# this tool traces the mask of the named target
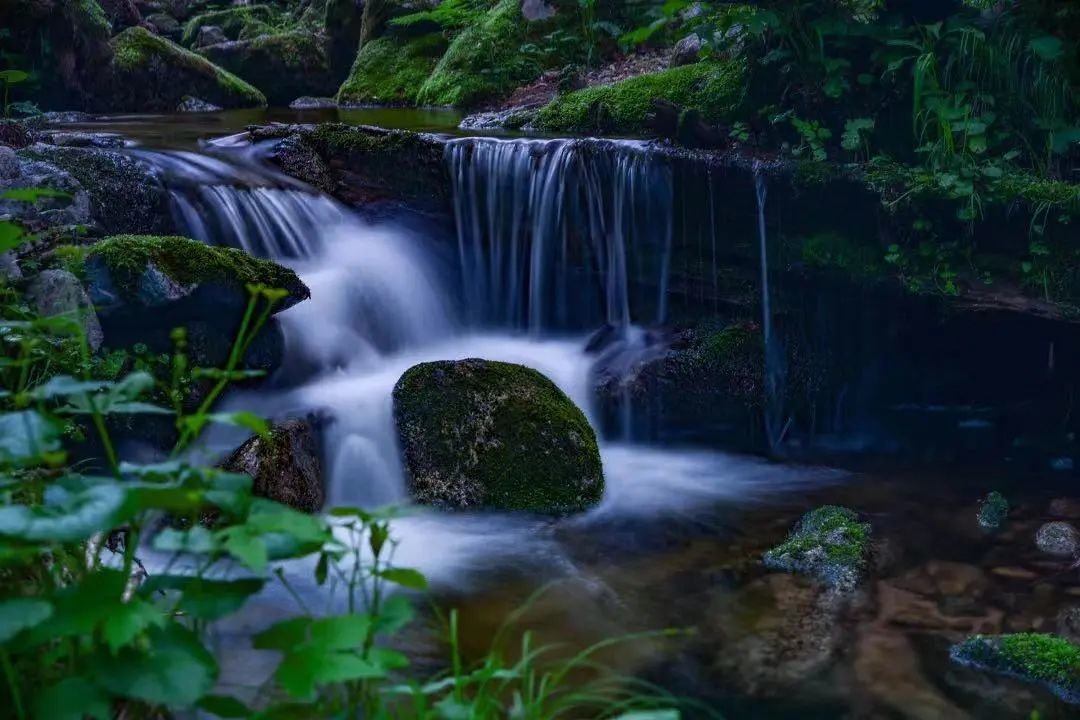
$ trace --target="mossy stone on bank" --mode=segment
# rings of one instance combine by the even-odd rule
[[[306,30],[272,35],[261,35],[256,38],[207,46],[199,51],[215,64],[250,83],[266,96],[268,102],[274,105],[287,105],[296,98],[305,95],[331,95],[337,90],[339,79],[331,70],[326,37]]]
[[[559,96],[538,113],[535,123],[541,129],[560,132],[647,134],[649,120],[657,101],[665,101],[679,108],[684,113],[695,112],[706,122],[719,122],[730,118],[743,99],[745,74],[743,62],[732,61],[724,63],[699,63],[634,77],[613,84],[587,88]]]
[[[180,43],[190,48],[197,38],[201,28],[211,26],[220,27],[227,38],[231,40],[240,39],[249,28],[264,28],[276,18],[277,14],[270,6],[260,4],[254,5],[236,6],[199,14],[191,18],[184,25]]]
[[[843,590],[853,589],[863,577],[867,568],[870,546],[871,526],[862,522],[854,511],[840,506],[826,506],[807,512],[785,542],[770,550],[764,555],[764,564],[770,568],[814,576],[828,585]]]
[[[952,647],[950,657],[959,664],[1000,674],[1045,686],[1058,697],[1071,704],[1080,704],[1080,648],[1064,638],[1052,635],[1032,633],[1019,633],[1010,635],[992,636],[976,635]]]
[[[445,40],[439,35],[429,35],[417,38],[410,38],[392,35],[377,38],[365,44],[358,53],[349,75],[338,91],[337,100],[342,105],[352,104],[415,105],[421,87],[431,76],[436,65],[446,48]]]
[[[193,96],[225,108],[264,106],[267,100],[259,90],[205,58],[140,27],[131,27],[113,38],[111,42],[114,53],[113,61],[107,71],[107,91],[98,101],[103,108],[114,110],[174,111],[185,96]]]
[[[603,473],[595,434],[582,412],[553,382],[535,370],[523,366],[477,359],[423,363],[408,370],[394,387],[394,412],[411,494],[420,503],[451,508],[489,508],[558,514],[582,510],[600,501],[603,491]]]

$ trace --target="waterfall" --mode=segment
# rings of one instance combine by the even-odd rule
[[[673,185],[670,165],[652,155],[644,143],[624,141],[464,138],[447,143],[446,158],[452,183],[462,276],[473,321],[525,329],[535,334],[552,329],[586,329],[602,322],[621,329],[635,321],[664,319],[673,225]],[[657,288],[655,315],[644,319],[632,296],[630,279],[634,270]]]
[[[765,408],[764,416],[767,438],[771,450],[775,453],[781,444],[786,428],[781,426],[783,422],[784,362],[782,349],[774,333],[768,261],[768,249],[765,212],[768,192],[768,181],[764,173],[759,170],[755,174],[755,186],[757,203],[760,264],[762,320],[762,332],[764,347]]]

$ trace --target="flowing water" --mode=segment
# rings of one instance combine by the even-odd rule
[[[600,440],[607,487],[600,506],[583,515],[559,521],[495,513],[444,513],[413,508],[394,524],[398,564],[420,568],[430,579],[437,604],[460,608],[465,652],[481,654],[505,618],[545,584],[551,586],[521,619],[547,642],[562,641],[577,649],[605,637],[664,627],[697,628],[697,634],[677,641],[636,643],[604,658],[620,671],[639,676],[736,717],[1015,717],[1039,706],[1047,717],[1066,717],[1047,697],[1011,687],[1008,703],[976,676],[955,674],[942,659],[964,628],[1045,627],[1080,589],[1075,578],[1039,566],[1016,538],[1032,530],[1048,497],[1031,497],[1019,504],[1013,534],[988,539],[975,528],[972,501],[997,481],[872,470],[857,473],[770,463],[709,450],[635,443],[629,418]],[[311,299],[280,314],[286,337],[286,364],[268,389],[234,395],[228,403],[273,417],[317,412],[324,419],[329,504],[408,505],[392,417],[391,390],[402,372],[420,361],[477,357],[527,364],[549,376],[596,422],[593,386],[596,365],[627,370],[654,349],[647,327],[665,321],[676,223],[671,169],[634,142],[469,138],[448,142],[445,158],[454,189],[453,228],[403,210],[362,214],[279,174],[260,161],[261,148],[228,136],[195,150],[136,150],[167,179],[178,219],[188,233],[207,242],[235,246],[294,267],[311,290]],[[814,589],[795,577],[765,573],[756,558],[781,539],[802,511],[825,502],[847,502],[871,514],[885,549],[877,600],[840,619],[814,616]],[[232,692],[254,696],[274,665],[243,643],[249,633],[294,609],[282,592],[261,597],[255,609],[222,630],[223,682]],[[761,301],[770,388],[783,378],[774,358],[764,181],[756,186],[761,266]],[[310,579],[310,567],[290,566],[286,571],[310,608],[333,603]],[[601,354],[585,352],[590,336],[599,327],[614,339]],[[226,434],[206,438],[210,450],[226,451],[242,439]],[[713,219],[709,262],[715,280],[718,242]],[[414,641],[434,657],[439,646],[427,635]],[[768,432],[775,443],[783,432],[778,414]]]

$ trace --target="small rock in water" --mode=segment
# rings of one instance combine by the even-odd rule
[[[123,136],[113,133],[75,132],[57,131],[44,134],[44,140],[53,145],[64,147],[102,148],[107,149],[124,147],[125,143]]]
[[[290,109],[299,110],[322,109],[330,109],[338,107],[335,98],[324,97],[302,96],[292,101],[289,105]]]
[[[177,106],[177,112],[187,113],[206,112],[217,112],[222,110],[221,107],[192,96],[185,96]]]
[[[1080,549],[1080,533],[1071,524],[1060,521],[1054,521],[1043,525],[1036,533],[1035,542],[1038,548],[1043,552],[1060,557],[1075,557]]]
[[[1045,686],[1059,698],[1070,704],[1080,704],[1080,674],[1076,671],[1080,663],[1080,648],[1063,638],[1052,635],[1032,633],[1019,633],[999,636],[975,635],[952,647],[950,654],[951,659],[961,665],[1020,679]]]
[[[980,501],[977,516],[980,526],[987,529],[999,529],[1009,513],[1009,503],[1003,495],[997,491],[993,491]]]
[[[826,506],[805,514],[786,541],[765,553],[764,564],[769,568],[801,573],[816,577],[830,586],[843,590],[853,589],[865,574],[869,555],[871,526],[861,522],[855,512],[844,507]]]
[[[1063,497],[1052,500],[1049,506],[1049,514],[1055,517],[1071,519],[1080,519],[1080,499]]]

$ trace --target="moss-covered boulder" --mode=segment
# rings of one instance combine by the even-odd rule
[[[225,108],[264,106],[266,97],[249,84],[203,57],[184,48],[141,27],[131,27],[113,38],[111,43],[114,54],[110,65],[102,71],[103,80],[95,105],[104,110],[174,111],[186,96],[193,96]]]
[[[236,249],[209,246],[183,237],[135,236],[114,236],[91,246],[59,248],[55,254],[63,266],[85,279],[91,298],[99,314],[108,347],[127,347],[140,342],[155,351],[170,351],[173,345],[172,329],[179,327],[187,328],[187,351],[194,366],[221,367],[228,357],[249,302],[248,284],[260,284],[286,291],[285,297],[273,308],[277,312],[309,297],[309,292],[293,271],[269,261],[258,259]],[[284,341],[273,317],[250,347],[244,364],[252,369],[272,370],[280,364]]]
[[[989,530],[999,529],[1007,517],[1010,509],[1008,501],[999,491],[991,491],[979,503],[976,516],[980,526]]]
[[[564,513],[582,510],[599,502],[603,492],[603,473],[595,434],[581,410],[550,380],[531,368],[506,363],[472,359],[423,363],[408,370],[394,387],[394,413],[411,496],[419,503],[450,508],[490,508],[547,513]]]
[[[537,127],[547,131],[602,134],[653,134],[654,117],[665,102],[680,118],[698,117],[707,122],[719,122],[729,118],[743,100],[745,78],[744,65],[737,61],[723,63],[699,63],[634,77],[609,85],[591,87],[561,95],[540,110],[534,122]]]
[[[423,105],[469,107],[481,101],[505,95],[514,89],[530,82],[540,75],[541,67],[523,57],[520,48],[526,37],[526,22],[521,14],[520,0],[502,0],[479,22],[469,26],[456,36],[430,76],[419,90],[417,101]]]
[[[207,27],[215,27],[220,28],[227,40],[237,40],[246,37],[253,37],[267,28],[269,23],[273,22],[278,15],[276,11],[268,5],[258,4],[256,5],[240,5],[198,14],[189,19],[183,26],[180,42],[187,47],[192,47],[197,39],[202,28]]]
[[[215,64],[251,83],[263,93],[271,105],[287,105],[294,99],[303,95],[332,95],[337,91],[340,78],[331,70],[326,37],[306,31],[297,31],[283,34],[263,35],[251,39],[206,46],[199,51]]]
[[[784,543],[770,550],[764,555],[764,563],[768,568],[810,575],[835,588],[843,590],[853,589],[865,574],[869,562],[871,526],[862,522],[853,510],[837,506],[825,506],[806,513]]]
[[[319,449],[314,430],[310,422],[300,418],[272,424],[267,437],[255,436],[238,448],[223,464],[225,470],[252,476],[254,494],[289,506],[300,511],[312,513],[320,511],[325,501],[325,486]]]
[[[1064,701],[1073,704],[1080,704],[1080,647],[1059,636],[1031,633],[1021,633],[1009,635],[993,636],[976,635],[952,647],[950,657],[959,664],[1019,679],[1044,686]]]
[[[435,67],[446,48],[445,42],[440,35],[431,35],[415,38],[393,35],[388,35],[374,39],[363,46],[357,55],[348,76],[338,91],[337,100],[342,105],[380,104],[385,105],[416,105],[421,86],[432,76]]]

